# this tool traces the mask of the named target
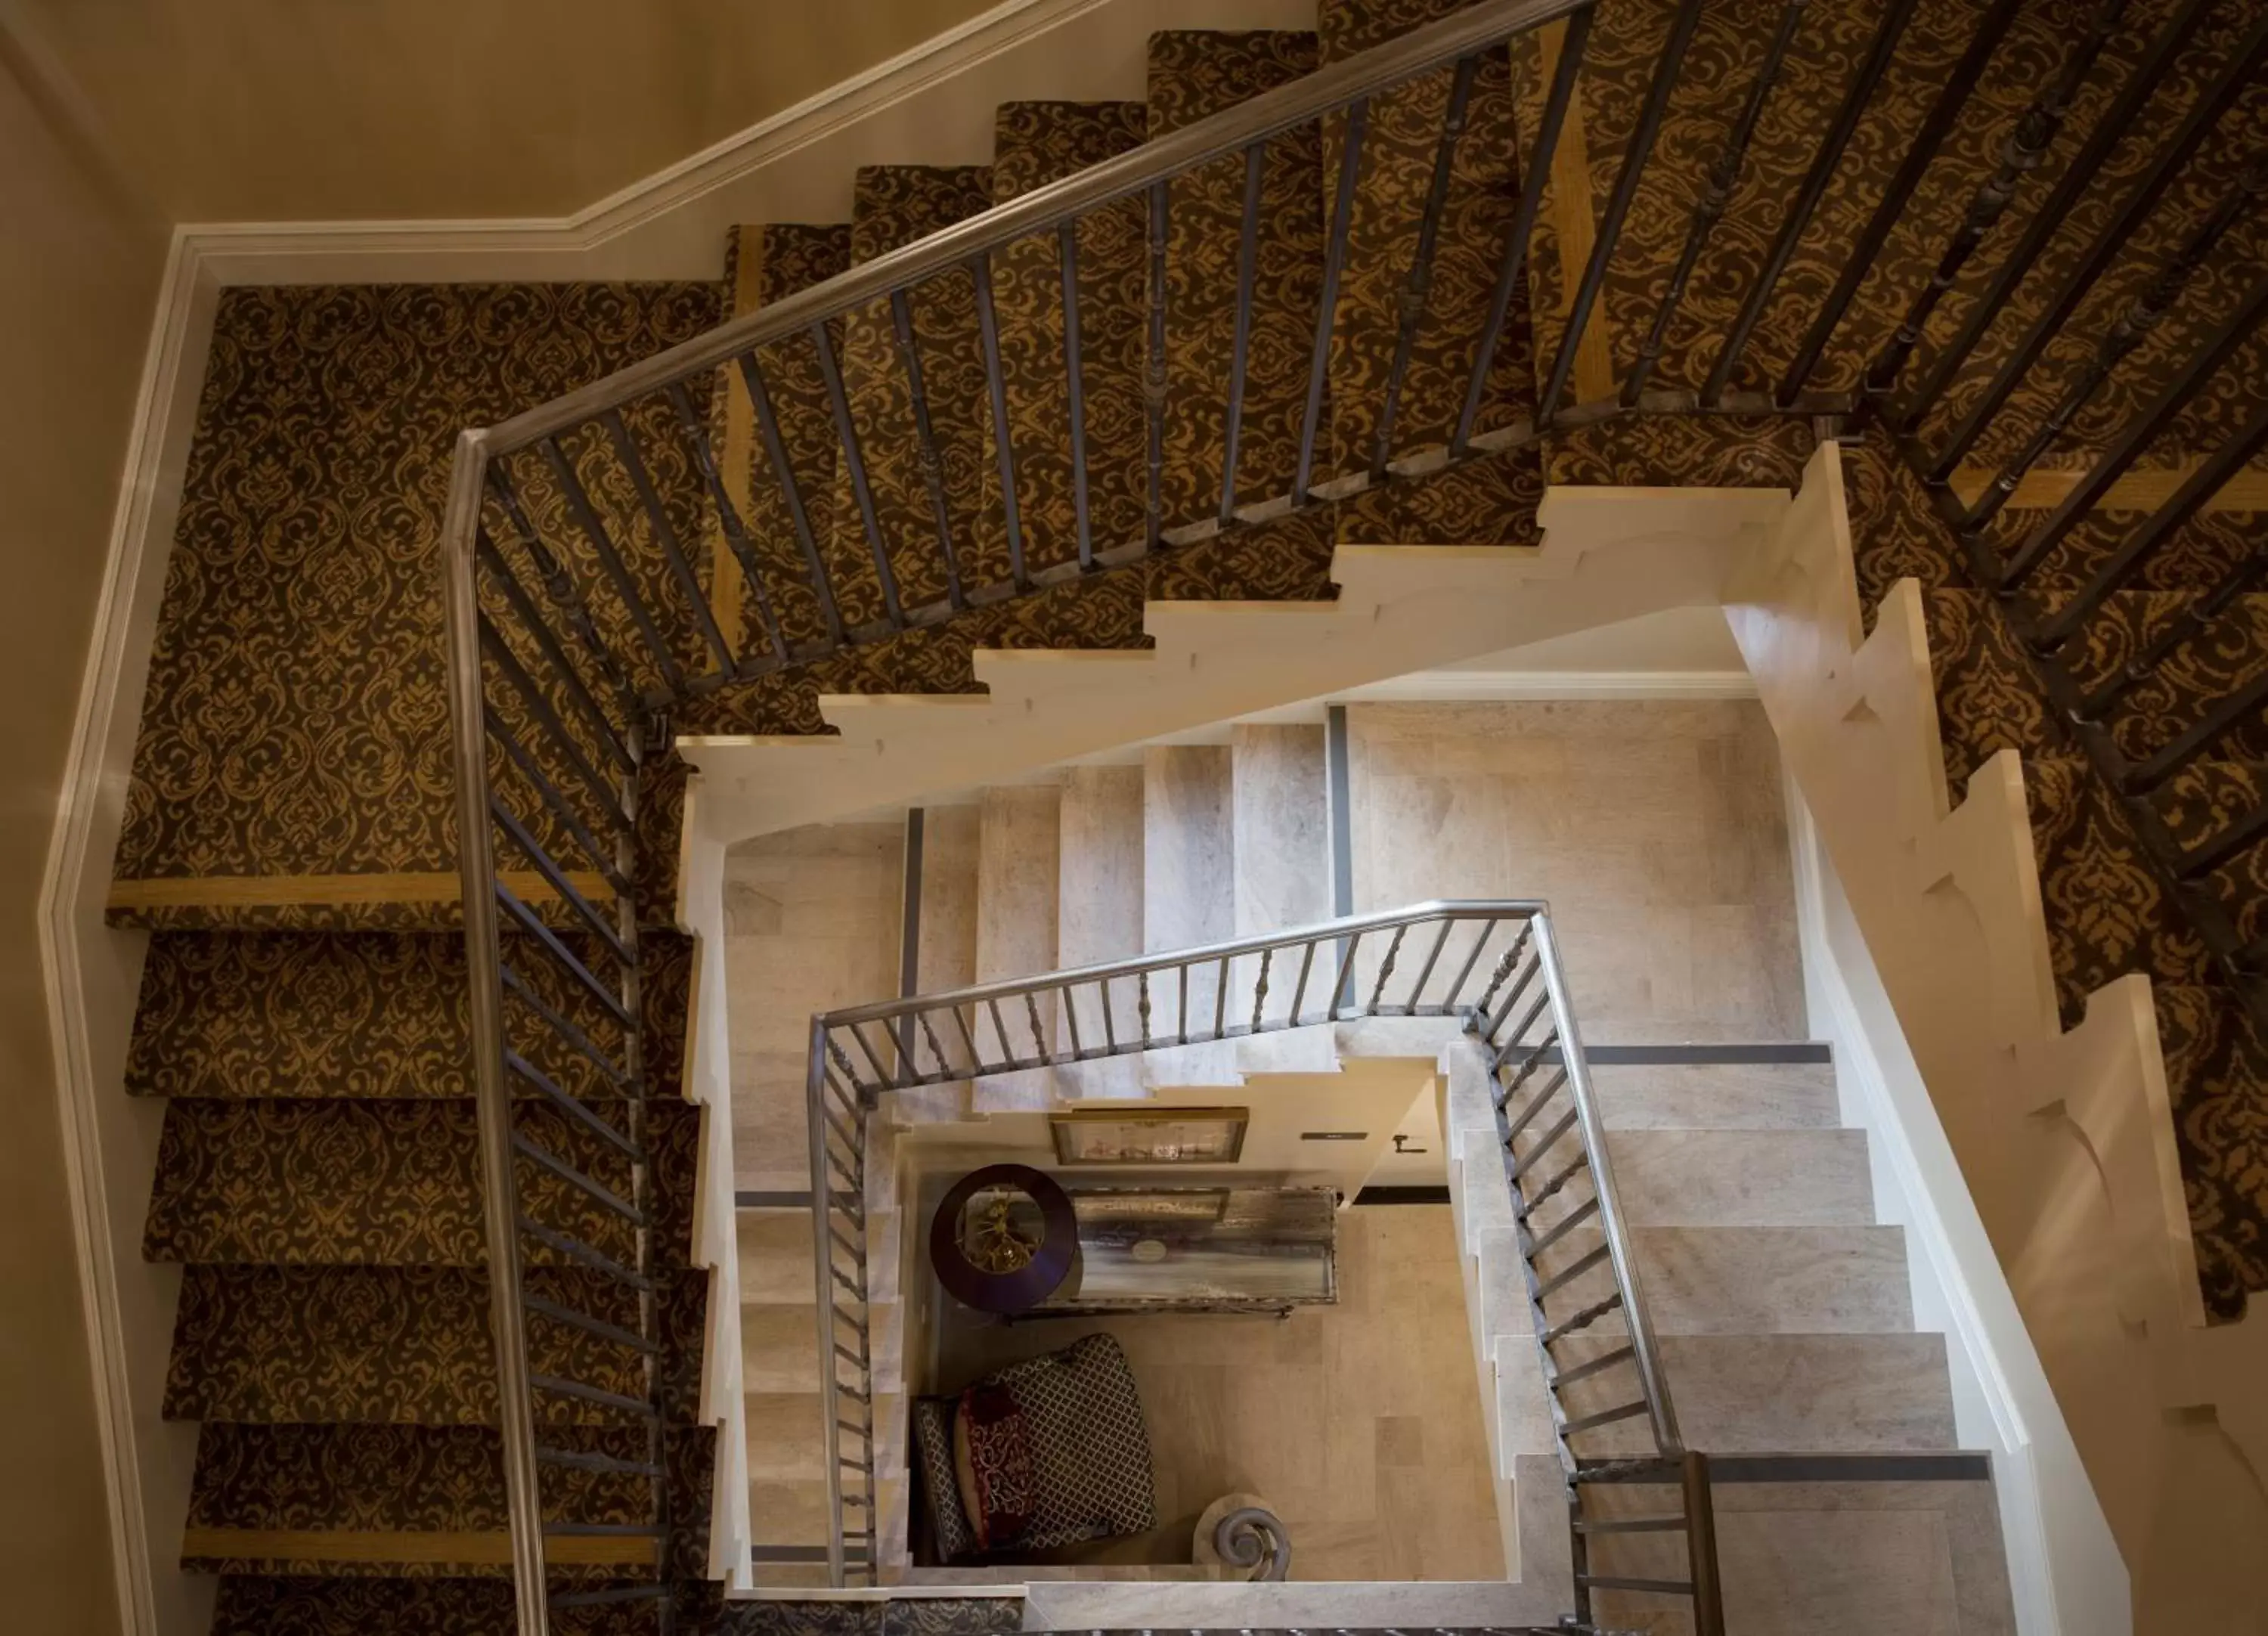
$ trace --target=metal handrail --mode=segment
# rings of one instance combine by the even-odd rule
[[[1449,17],[1172,131],[924,237],[494,425],[486,435],[492,453],[511,453],[669,385],[698,377],[760,346],[801,335],[818,325],[965,266],[974,259],[1147,190],[1216,159],[1226,158],[1526,32],[1592,8],[1597,0],[1480,0]]]

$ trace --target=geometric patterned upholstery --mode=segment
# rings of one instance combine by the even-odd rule
[[[1142,1532],[1157,1526],[1152,1458],[1133,1375],[1116,1339],[1095,1333],[1058,1352],[1010,1366],[975,1384],[1005,1387],[1022,1413],[1035,1475],[1035,1503],[1032,1524],[1012,1549],[1035,1551]],[[976,1537],[961,1507],[952,1444],[955,1396],[917,1398],[910,1411],[917,1458],[939,1558],[948,1563],[974,1553]]]

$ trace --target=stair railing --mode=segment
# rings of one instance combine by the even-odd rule
[[[2108,50],[2127,6],[2103,0],[2006,130],[1999,164],[1981,179],[1894,334],[1873,335],[1854,307],[1980,87],[2003,64],[2017,0],[1987,4],[1778,378],[1756,355],[1791,293],[1786,275],[1880,98],[1918,6],[1886,4],[1792,200],[1744,202],[1751,139],[1794,74],[1806,21],[1834,11],[1788,0],[1713,143],[1662,139],[1675,115],[1693,129],[1687,65],[1704,0],[1671,11],[1589,240],[1534,286],[1558,297],[1535,317],[1549,367],[1506,367],[1545,196],[1578,181],[1557,159],[1578,99],[1599,0],[1484,1],[981,214],[459,440],[443,536],[453,754],[506,1496],[521,1636],[548,1629],[544,1537],[540,1471],[576,1466],[645,1481],[652,1515],[617,1544],[647,1553],[650,1580],[563,1588],[556,1601],[650,1597],[669,1618],[674,1551],[661,1395],[671,1364],[640,1028],[639,897],[661,916],[675,806],[668,716],[784,672],[1285,515],[1631,416],[1804,419],[1830,436],[1882,427],[1962,536],[2095,761],[2124,794],[2148,858],[2255,1010],[2268,1015],[2268,939],[2249,942],[2197,886],[2268,836],[2268,801],[2202,844],[2175,840],[2148,796],[2261,713],[2268,682],[2217,681],[2170,739],[2135,749],[2113,719],[2191,644],[2226,634],[2268,556],[2253,549],[2107,679],[2062,657],[2081,627],[2268,445],[2268,422],[2245,423],[2110,556],[2076,598],[2043,597],[2039,570],[2116,482],[2251,357],[2268,302],[2248,276],[2237,306],[2169,347],[2203,272],[2268,193],[2268,160],[2255,158],[2164,251],[2148,247],[2151,211],[2213,158],[2218,125],[2268,63],[2268,22],[2181,0],[2135,53]],[[1375,107],[1425,78],[1442,82],[1432,171],[1402,272],[1392,367],[1359,403],[1330,381],[1339,293]],[[1440,234],[1484,71],[1513,42],[1535,68],[1485,314],[1456,345],[1462,398],[1429,420],[1406,394],[1417,340],[1442,326],[1430,303]],[[1304,396],[1289,458],[1263,460],[1249,388],[1267,163],[1278,145],[1313,128],[1335,161]],[[1081,320],[1083,254],[1139,220],[1149,294],[1140,390],[1146,457],[1140,527],[1098,538],[1086,407],[1095,363]],[[998,290],[1037,253],[1055,293],[1047,335],[1071,457],[1075,527],[1052,542],[1021,517]],[[1244,181],[1226,368],[1171,349],[1174,210],[1207,166]],[[930,313],[963,300],[974,310],[996,494],[975,519],[947,497],[922,357]],[[2011,555],[1987,543],[1986,528],[2112,380],[2149,366],[2168,378],[2059,509]],[[1718,230],[1736,207],[1765,215],[1772,247],[1729,326],[1706,325],[1674,371],[1669,345]],[[1596,346],[1638,222],[1661,221],[1665,199],[1690,199],[1682,250],[1631,357]],[[2011,346],[1995,330],[2118,146],[2143,134],[2146,162]],[[2141,268],[2147,279],[2036,426],[2024,392],[2067,364],[2056,346],[2096,289]],[[556,1399],[649,1428],[645,1459],[536,1444],[535,1404]],[[1196,411],[1219,417],[1219,475],[1198,502],[1166,492],[1165,424]],[[608,1388],[534,1369],[530,1325],[636,1355]],[[595,1274],[624,1302],[603,1315],[527,1297],[524,1253]],[[2212,27],[2228,33],[2189,105],[2148,127],[2153,100]],[[846,380],[844,339],[853,323],[887,326],[895,375]],[[924,474],[926,513],[911,524],[877,501],[880,462]],[[1971,504],[1958,464],[2014,427],[2017,450]],[[632,1234],[610,1256],[552,1206],[577,1199]],[[1367,450],[1350,459],[1328,428],[1340,413],[1366,416]],[[613,1186],[561,1150],[582,1140],[622,1168]],[[549,1069],[561,1051],[608,1087],[593,1097]],[[2002,240],[2011,240],[1978,295],[1961,293]],[[1947,302],[1961,317],[1943,346],[1928,343]],[[2089,104],[2080,93],[2100,74],[2117,86]]]
[[[875,1376],[866,1233],[870,1118],[887,1095],[1008,1074],[1053,1073],[1063,1094],[1076,1095],[1083,1064],[1260,1037],[1295,1028],[1429,1019],[1456,1021],[1487,1055],[1529,1290],[1575,1529],[1577,1618],[1589,1625],[1591,1588],[1667,1590],[1664,1584],[1588,1572],[1581,1485],[1636,1476],[1632,1460],[1587,1461],[1576,1452],[1589,1433],[1641,1419],[1652,1439],[1640,1465],[1683,1462],[1672,1401],[1640,1293],[1550,915],[1540,901],[1434,902],[1292,930],[821,1013],[813,1019],[806,1080],[817,1271],[826,1311],[819,1342],[828,1432],[833,1583],[876,1570],[881,1531],[876,1508]],[[1684,1585],[1705,1632],[1717,1631],[1705,1484],[1684,1484],[1695,1560]],[[1577,1363],[1559,1357],[1611,1314],[1624,1325],[1625,1341]],[[1595,1248],[1572,1237],[1587,1227],[1601,1236]]]

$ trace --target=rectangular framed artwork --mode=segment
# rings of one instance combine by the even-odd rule
[[[1144,1107],[1120,1109],[1093,1108],[1064,1110],[1049,1115],[1057,1161],[1061,1166],[1224,1165],[1239,1161],[1248,1121],[1248,1109],[1239,1107]]]

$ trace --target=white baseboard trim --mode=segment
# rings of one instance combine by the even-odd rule
[[[2009,1582],[2019,1636],[2109,1636],[2132,1627],[2123,1565],[2007,1281],[1885,997],[1871,1007],[1861,1003],[1859,990],[1881,991],[1870,960],[1847,958],[1830,932],[1829,904],[1842,896],[1808,808],[1790,779],[1786,790],[1799,937],[1814,1034],[1832,1043],[1844,1124],[1867,1131],[1879,1219],[1902,1227],[1906,1236],[1917,1328],[1944,1330],[1961,1443],[1991,1451]]]

